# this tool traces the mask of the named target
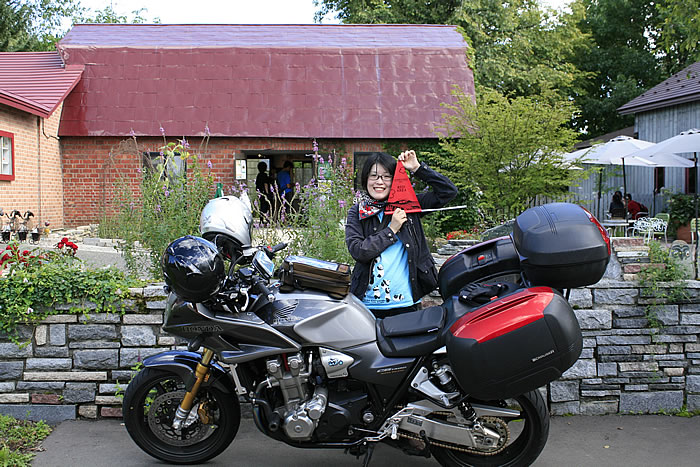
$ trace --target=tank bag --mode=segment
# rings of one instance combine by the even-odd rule
[[[332,298],[341,299],[347,295],[350,287],[351,269],[348,264],[336,263],[303,256],[290,256],[284,259],[281,269],[280,277],[282,284],[280,288],[280,292],[290,292],[296,289],[312,289],[326,292]]]

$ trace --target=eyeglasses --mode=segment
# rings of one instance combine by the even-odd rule
[[[376,181],[380,179],[385,182],[389,182],[392,181],[393,177],[392,175],[388,174],[381,175],[377,174],[370,174],[368,178],[369,181]]]

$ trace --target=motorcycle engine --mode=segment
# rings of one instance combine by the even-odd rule
[[[328,401],[328,390],[321,386],[316,386],[312,395],[310,396],[309,379],[312,367],[311,360],[313,355],[309,354],[309,362],[305,363],[301,353],[288,355],[285,362],[280,356],[266,360],[266,368],[269,375],[268,379],[273,386],[278,386],[284,401],[284,405],[275,408],[274,412],[283,420],[282,427],[287,436],[291,439],[302,441],[311,439],[312,434],[318,425],[319,420],[325,411]]]

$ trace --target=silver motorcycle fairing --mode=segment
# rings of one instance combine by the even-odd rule
[[[345,354],[322,347],[319,348],[321,362],[327,374],[328,378],[340,378],[348,376],[348,368],[354,363],[354,359],[350,356]]]
[[[290,327],[304,346],[317,345],[341,350],[371,342],[376,340],[375,318],[362,302],[353,295],[349,294],[341,300],[331,299],[327,294],[308,290],[276,294],[276,301],[286,304],[284,313],[278,313],[271,317],[273,327]]]
[[[168,298],[166,305],[165,321],[163,327],[166,332],[177,335],[189,340],[203,335],[207,338],[202,344],[206,347],[210,348],[219,354],[226,363],[239,363],[265,356],[288,352],[297,352],[301,349],[301,345],[266,323],[253,313],[238,313],[216,312],[201,304],[193,304],[182,300],[171,293]]]

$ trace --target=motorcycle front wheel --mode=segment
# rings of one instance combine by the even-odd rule
[[[146,367],[130,382],[125,392],[123,404],[123,418],[127,431],[138,446],[151,456],[173,464],[191,464],[203,462],[216,456],[228,447],[237,433],[240,422],[240,407],[236,396],[225,394],[213,388],[201,388],[196,396],[191,414],[180,430],[172,429],[172,422],[176,411],[186,391],[182,378],[174,373]]]
[[[448,467],[489,466],[526,466],[532,464],[541,452],[547,441],[549,429],[549,414],[544,400],[540,392],[535,390],[505,401],[507,407],[512,409],[519,410],[519,416],[506,419],[498,419],[507,425],[510,436],[504,448],[491,455],[467,452],[433,445],[429,448],[431,452],[442,466]]]

